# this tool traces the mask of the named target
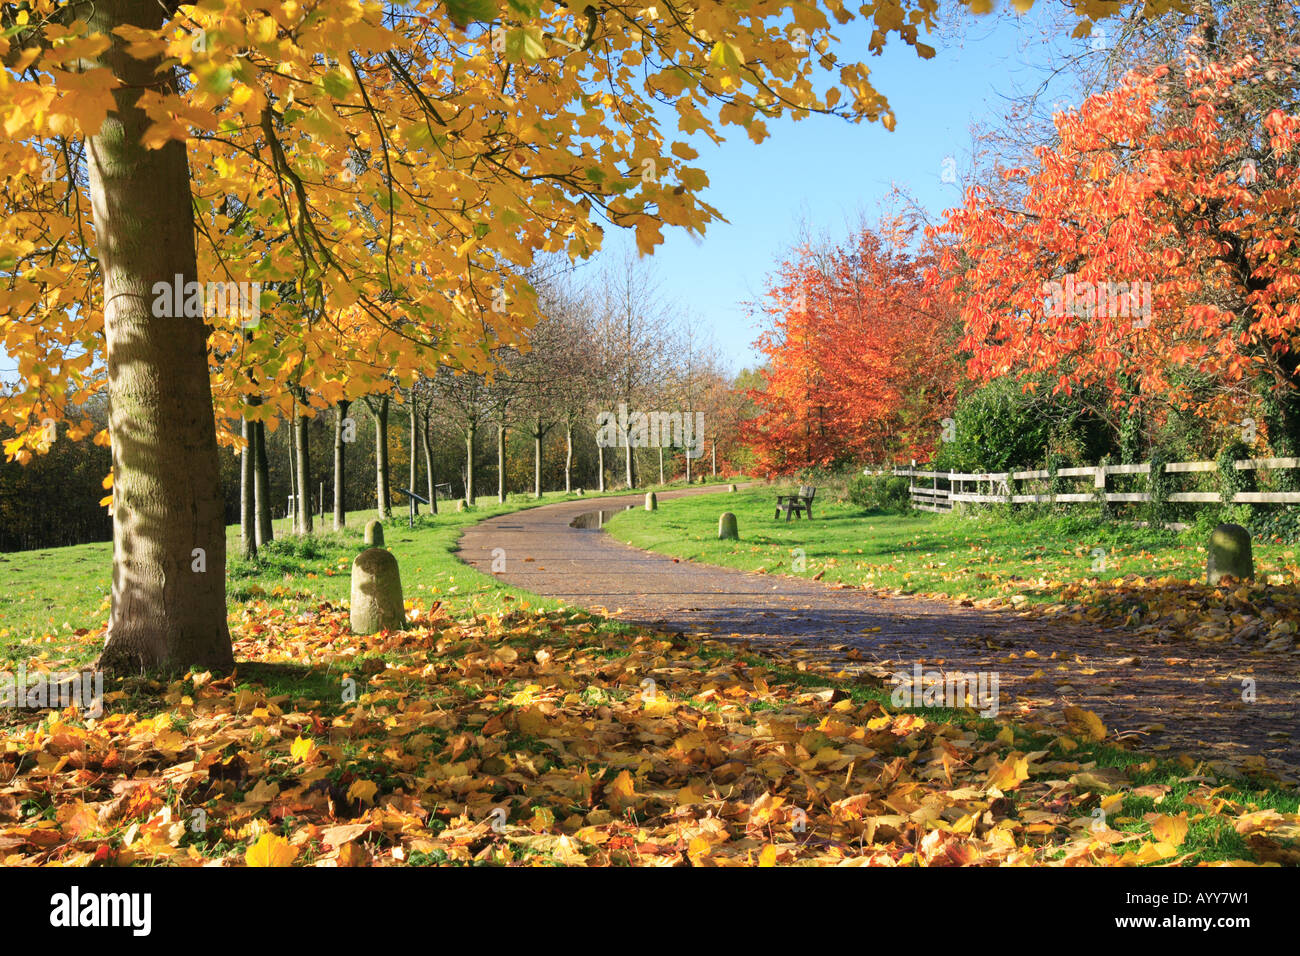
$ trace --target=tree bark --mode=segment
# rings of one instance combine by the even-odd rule
[[[413,493],[417,492],[418,474],[418,456],[419,436],[418,413],[416,403],[414,385],[408,391],[408,400],[410,405],[409,414],[410,448],[410,461],[408,490]],[[411,496],[410,503],[413,514],[419,515],[419,501]]]
[[[535,446],[535,483],[534,493],[536,498],[542,498],[542,458],[544,431],[541,420],[536,420],[533,435]]]
[[[665,485],[665,479],[664,449],[661,444],[658,450],[659,454],[659,481],[660,485]]]
[[[633,473],[633,450],[629,434],[625,454],[626,474],[627,488],[631,489],[635,488]]]
[[[112,39],[100,60],[121,83],[112,93],[114,105],[101,128],[88,142],[89,182],[99,267],[104,277],[104,320],[114,482],[113,565],[110,615],[99,666],[110,673],[181,672],[189,668],[227,672],[233,668],[233,653],[226,618],[225,593],[226,552],[224,510],[207,356],[207,328],[203,316],[156,315],[155,305],[155,283],[198,281],[190,177],[185,143],[173,140],[154,150],[140,144],[152,121],[137,104],[144,90],[176,85],[176,75],[157,56],[139,59],[127,54],[127,40],[113,32],[121,26],[159,29],[167,13],[154,0],[97,0],[88,13],[90,33]]]
[[[437,503],[436,485],[429,430],[431,421],[429,411],[427,407],[423,419],[423,439],[422,443],[424,452],[427,488],[427,495],[430,507],[430,514],[438,514]]]
[[[333,490],[333,526],[336,531],[346,526],[345,493],[346,484],[345,423],[350,405],[349,400],[339,400],[337,407],[334,446]]]
[[[274,539],[271,507],[271,491],[265,435],[265,423],[258,420],[255,424],[255,456],[254,492],[255,500],[257,545],[261,547]]]
[[[598,443],[598,491],[605,492],[605,476],[604,453],[604,447]]]
[[[573,452],[573,428],[571,420],[566,420],[566,447],[565,470],[565,490],[566,494],[571,492],[571,476]]]
[[[477,422],[470,422],[466,430],[466,449],[467,455],[465,493],[465,499],[469,505],[473,506],[476,502],[476,492],[474,463],[477,439]]]
[[[372,410],[375,422],[376,432],[376,473],[377,511],[381,519],[391,518],[391,501],[389,489],[388,426],[389,396],[385,395],[381,397],[379,411]]]
[[[504,503],[506,500],[506,452],[505,445],[507,434],[506,424],[502,421],[497,424],[498,452],[498,501]]]
[[[241,552],[244,559],[253,561],[257,556],[255,494],[254,485],[256,446],[252,438],[257,426],[245,417],[241,421],[241,434],[245,441],[240,458],[240,508]]]
[[[313,511],[310,496],[313,482],[311,469],[308,426],[310,420],[304,415],[298,415],[295,436],[296,468],[299,494],[295,501],[298,518],[298,533],[309,534],[313,532]]]
[[[285,517],[289,519],[289,533],[292,534],[298,530],[298,496],[303,492],[298,482],[298,467],[294,463],[294,456],[298,451],[298,416],[291,413],[289,417],[289,500],[293,503],[293,507],[287,509]]]

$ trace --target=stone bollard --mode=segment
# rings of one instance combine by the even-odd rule
[[[370,548],[357,555],[352,566],[350,620],[352,633],[368,635],[385,629],[398,630],[404,626],[405,618],[401,583],[397,559],[383,548]]]
[[[1236,524],[1225,523],[1217,526],[1212,533],[1208,542],[1207,581],[1209,585],[1216,585],[1223,576],[1230,576],[1241,581],[1253,579],[1254,575],[1253,559],[1249,532],[1243,527]]]
[[[580,488],[579,487],[576,491],[576,495],[579,496],[584,496],[584,489]]]
[[[737,485],[733,484],[729,484],[726,490],[730,493],[734,493],[737,492]]]
[[[382,548],[385,543],[383,527],[382,521],[378,519],[372,519],[365,524],[364,537],[364,542],[369,547],[375,547]]]
[[[468,510],[468,504],[465,499],[457,500],[456,507],[456,512],[464,512]]]
[[[653,492],[646,493],[644,506],[646,511],[653,511],[657,510],[657,501],[656,494]]]
[[[730,512],[725,512],[720,517],[719,523],[718,538],[721,540],[739,540],[737,521],[736,516]]]

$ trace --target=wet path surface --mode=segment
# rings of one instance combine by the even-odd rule
[[[828,659],[851,671],[885,675],[919,665],[927,671],[997,672],[1003,716],[1047,717],[1072,704],[1098,713],[1111,731],[1139,740],[1141,749],[1251,765],[1265,755],[1270,769],[1292,779],[1300,754],[1292,733],[1300,734],[1300,660],[1297,655],[1183,641],[1161,645],[1140,639],[1132,632],[1022,617],[1012,612],[819,584],[811,579],[759,574],[686,562],[629,547],[594,527],[572,527],[580,516],[641,506],[643,495],[566,502],[493,518],[466,529],[457,556],[489,574],[493,548],[505,549],[507,570],[495,575],[513,585],[634,623],[672,631],[711,632],[715,638],[783,648],[792,659]],[[726,492],[715,487],[660,493],[661,503],[683,495]],[[1243,681],[1254,681],[1255,701],[1243,701]]]

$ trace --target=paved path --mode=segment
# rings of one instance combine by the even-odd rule
[[[1134,633],[1022,618],[1013,613],[824,585],[806,578],[766,575],[686,562],[632,548],[601,532],[570,527],[573,519],[600,509],[615,511],[644,500],[640,495],[560,503],[493,518],[466,529],[457,556],[488,573],[494,548],[505,549],[507,569],[497,576],[514,585],[627,621],[674,631],[710,631],[719,639],[782,647],[793,657],[832,659],[851,671],[885,675],[920,664],[928,671],[997,671],[1004,714],[1059,713],[1066,703],[1098,712],[1111,730],[1141,741],[1141,748],[1239,762],[1255,754],[1267,755],[1271,769],[1300,766],[1300,745],[1292,737],[1300,710],[1300,663],[1296,657],[1186,641],[1162,645],[1140,643]],[[719,492],[713,486],[661,493],[660,502],[684,495]],[[1241,701],[1245,678],[1255,680],[1256,702]]]

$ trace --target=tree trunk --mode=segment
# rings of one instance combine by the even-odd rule
[[[629,490],[635,488],[633,473],[633,449],[631,443],[629,434],[625,454],[626,476],[627,486]]]
[[[240,512],[241,544],[242,556],[247,560],[255,559],[257,555],[255,497],[254,482],[256,447],[252,438],[256,426],[245,417],[241,421],[241,434],[245,441],[240,460]]]
[[[712,462],[711,466],[712,476],[717,477],[717,456],[716,437],[711,440],[711,456]]]
[[[604,453],[604,446],[598,443],[597,447],[598,453],[598,491],[605,492],[605,476]]]
[[[377,511],[381,519],[391,518],[391,502],[389,490],[388,430],[389,396],[385,395],[381,398],[379,411],[374,413],[376,432],[376,453]]]
[[[430,513],[435,515],[438,513],[437,504],[436,483],[431,448],[431,443],[429,431],[431,422],[431,416],[427,408],[423,420],[423,439],[422,443],[424,451],[427,488],[427,495],[430,506]]]
[[[344,432],[350,401],[340,400],[337,407],[334,446],[333,492],[333,526],[336,531],[346,527],[345,495],[346,479],[346,464]]]
[[[687,447],[684,454],[685,462],[685,482],[689,485],[692,478],[692,459],[690,455],[691,447]]]
[[[664,450],[661,444],[658,450],[659,454],[659,481],[660,485],[665,485]]]
[[[533,435],[535,444],[535,486],[534,493],[536,498],[542,498],[542,458],[544,431],[541,421],[536,421]]]
[[[288,456],[288,469],[290,500],[291,506],[287,510],[286,516],[290,523],[290,533],[298,532],[297,509],[301,489],[297,480],[297,469],[295,463],[297,437],[297,416],[291,412],[289,419]]]
[[[467,456],[465,486],[465,500],[472,507],[476,502],[476,491],[474,466],[477,438],[477,422],[470,422],[466,430],[466,448]]]
[[[504,421],[497,424],[498,452],[498,501],[504,503],[506,500],[506,453],[505,446],[507,431]]]
[[[571,492],[571,476],[573,452],[573,433],[572,420],[566,421],[566,446],[565,473],[564,477],[566,494]]]
[[[271,509],[271,491],[265,435],[265,423],[258,420],[255,424],[255,450],[256,448],[254,483],[257,545],[261,547],[274,539]]]
[[[114,105],[101,128],[88,142],[89,182],[99,267],[104,277],[104,318],[113,472],[113,568],[110,615],[99,667],[115,675],[147,671],[232,670],[233,655],[225,607],[226,548],[224,510],[207,355],[207,327],[202,316],[155,315],[155,283],[198,281],[190,177],[185,143],[173,140],[154,150],[140,144],[152,121],[136,103],[144,91],[176,85],[173,70],[160,70],[161,57],[135,58],[127,53],[128,40],[113,32],[121,26],[158,30],[167,15],[164,6],[150,0],[99,0],[89,8],[89,33],[112,39],[101,60],[121,83],[112,93]]]
[[[296,500],[299,534],[310,534],[313,530],[313,512],[310,494],[312,487],[312,478],[309,443],[309,419],[304,414],[297,417],[296,440],[296,466],[299,494]]]
[[[418,414],[415,398],[415,393],[413,385],[408,391],[409,410],[410,456],[409,479],[408,490],[413,494],[417,492],[418,474],[418,453],[419,437]],[[419,501],[411,496],[410,500],[411,514],[419,515]]]

